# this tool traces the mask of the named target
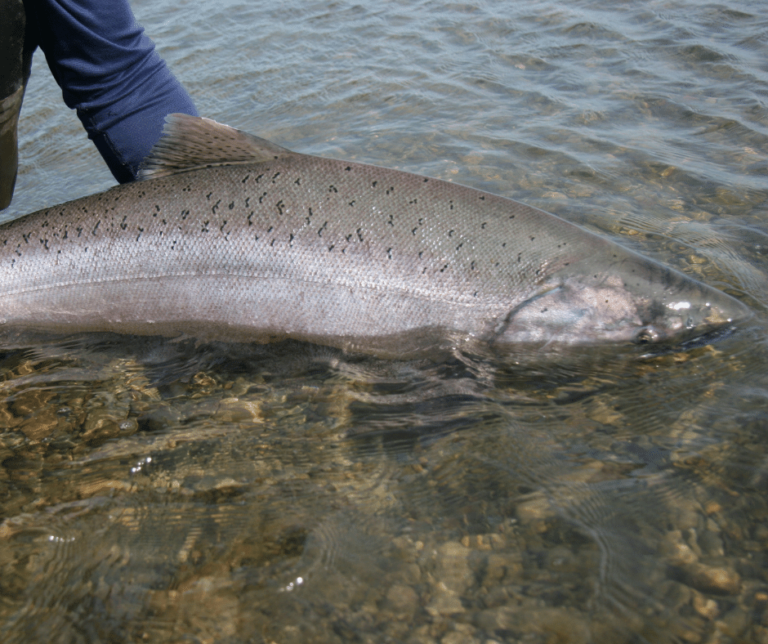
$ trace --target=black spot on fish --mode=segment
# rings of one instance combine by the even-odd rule
[[[300,178],[297,178],[294,183],[298,186],[299,184],[300,186]]]
[[[126,220],[127,222],[127,216],[124,216],[121,223],[119,225],[122,230],[126,230],[127,226]]]
[[[455,231],[454,229],[450,229],[452,230],[449,230],[448,234],[449,238],[450,236],[451,238]]]
[[[245,200],[244,204],[245,208],[249,207],[250,196],[249,198],[248,196]]]
[[[509,218],[510,220],[515,218],[515,215],[511,215]]]
[[[273,247],[275,242],[275,241],[274,237],[270,243],[270,246]]]
[[[347,172],[351,171],[351,167],[349,166],[348,165],[345,169],[345,171],[349,171]]]
[[[423,255],[423,252],[425,251],[419,251],[418,255],[419,259],[421,259]]]
[[[351,239],[353,235],[351,233],[347,235],[346,234],[345,238],[348,243]]]
[[[264,192],[259,198],[259,203],[262,204],[263,200],[264,197],[267,196],[267,192]]]
[[[390,214],[389,217],[388,222],[387,222],[390,226],[394,227],[394,218],[393,214]]]
[[[252,210],[248,216],[247,221],[249,226],[253,225],[252,218],[254,216],[255,212],[253,211]]]
[[[277,178],[282,173],[278,172],[274,174],[272,178],[272,183],[274,184]]]
[[[326,229],[328,222],[329,221],[325,221],[318,231],[318,236],[322,237],[322,234],[325,229]]]
[[[276,203],[276,207],[278,211],[279,215],[283,215],[283,209],[284,205],[282,200],[281,200]]]
[[[290,233],[289,236],[289,246],[291,246],[293,245],[293,241],[295,238],[294,234]]]
[[[441,274],[442,273],[446,270],[449,265],[447,262],[440,270]]]
[[[423,179],[424,183],[428,182],[429,179],[427,178],[425,178]]]
[[[531,236],[530,239],[530,241],[534,241],[535,240],[535,236]]]
[[[144,228],[140,226],[138,226],[137,229],[139,231],[136,238],[136,241],[139,241],[140,238],[142,233],[144,232]]]
[[[378,182],[377,181],[373,181],[372,183],[372,187],[376,187]]]
[[[220,227],[220,232],[223,232],[225,227],[227,223],[227,220],[223,220],[222,224]]]
[[[481,225],[481,229],[485,229],[487,225],[487,222],[483,222]]]
[[[334,249],[335,245],[333,244],[328,247],[328,251],[330,252]]]
[[[389,195],[394,192],[394,187],[392,186],[390,186],[390,188],[386,190],[385,194],[388,195]]]
[[[470,269],[472,270],[476,270],[476,262],[473,260],[470,265]]]
[[[206,233],[204,232],[209,232],[208,223],[209,225],[209,220],[206,220],[203,224],[201,228],[201,232]]]
[[[258,183],[264,175],[263,173],[256,177],[255,182]]]
[[[464,242],[460,242],[456,247],[456,251],[460,250],[462,247]]]
[[[388,259],[392,259],[392,255],[391,250],[392,252],[392,247],[391,247],[386,250],[386,251],[388,258]]]
[[[101,220],[98,220],[92,231],[92,235],[95,236],[101,222]]]
[[[229,207],[230,211],[231,210],[233,209],[235,205],[234,201],[232,202],[230,202]]]
[[[212,192],[210,192],[206,195],[206,199],[210,200],[210,198],[212,194]]]
[[[503,248],[506,248],[507,244],[507,242],[503,242],[502,245]]]
[[[78,227],[80,226],[76,227],[77,235],[79,238],[81,235],[83,230],[82,227]]]
[[[418,226],[412,229],[412,234],[415,236],[417,229],[418,231]]]
[[[362,228],[358,228],[356,231],[359,241],[362,242],[364,241],[362,233]]]
[[[245,184],[250,177],[250,173],[249,173],[242,179],[242,183]]]
[[[417,199],[415,198],[409,202],[409,205],[412,205],[417,203]]]
[[[521,262],[521,257],[522,253],[518,253],[517,260],[518,264],[519,263]]]
[[[155,204],[156,212],[160,213],[160,209],[159,205]]]
[[[217,209],[221,202],[221,199],[219,199],[214,205],[212,208],[212,214],[215,214]]]
[[[274,227],[272,226],[270,226],[267,231],[268,234],[272,232],[274,229]]]
[[[485,200],[485,196],[480,196],[479,199],[481,200]]]
[[[330,185],[329,188],[329,192],[336,193],[338,193],[338,189],[333,185]]]

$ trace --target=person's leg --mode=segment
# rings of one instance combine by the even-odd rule
[[[25,35],[26,23],[24,7],[22,0],[0,0],[0,78],[0,210],[6,208],[11,202],[17,174],[18,160],[17,128],[26,83],[28,79],[31,64],[32,48],[25,48]]]
[[[136,21],[127,0],[24,0],[29,21],[33,21],[36,42],[44,52],[51,71],[62,90],[66,104],[77,111],[78,116],[117,180],[122,183],[134,180],[141,163],[161,134],[166,115],[176,112],[198,115],[193,101],[168,68],[155,49],[154,44]]]

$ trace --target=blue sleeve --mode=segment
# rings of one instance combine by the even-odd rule
[[[33,21],[33,36],[45,55],[52,73],[62,90],[65,103],[77,111],[78,116],[117,180],[122,183],[134,180],[140,164],[160,136],[166,115],[175,112],[198,115],[192,100],[155,50],[154,44],[136,21],[127,0],[25,0],[28,21]]]

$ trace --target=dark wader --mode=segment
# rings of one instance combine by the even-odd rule
[[[26,21],[23,0],[0,0],[0,209],[4,209],[10,204],[17,175],[18,159],[18,121],[25,87],[29,77],[33,52],[31,48],[25,49],[25,39]]]

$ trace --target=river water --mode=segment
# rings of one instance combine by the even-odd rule
[[[238,346],[111,336],[47,339],[0,353],[0,638],[5,642],[502,643],[768,642],[768,354],[765,307],[768,297],[768,3],[748,0],[701,2],[694,0],[532,2],[337,1],[135,0],[136,14],[205,115],[300,151],[384,165],[471,185],[554,212],[732,294],[754,309],[754,318],[730,338],[685,352],[648,358],[624,347],[501,364],[477,355],[389,362],[299,343]],[[60,96],[38,51],[21,119],[21,169],[10,217],[111,187],[111,177]]]

